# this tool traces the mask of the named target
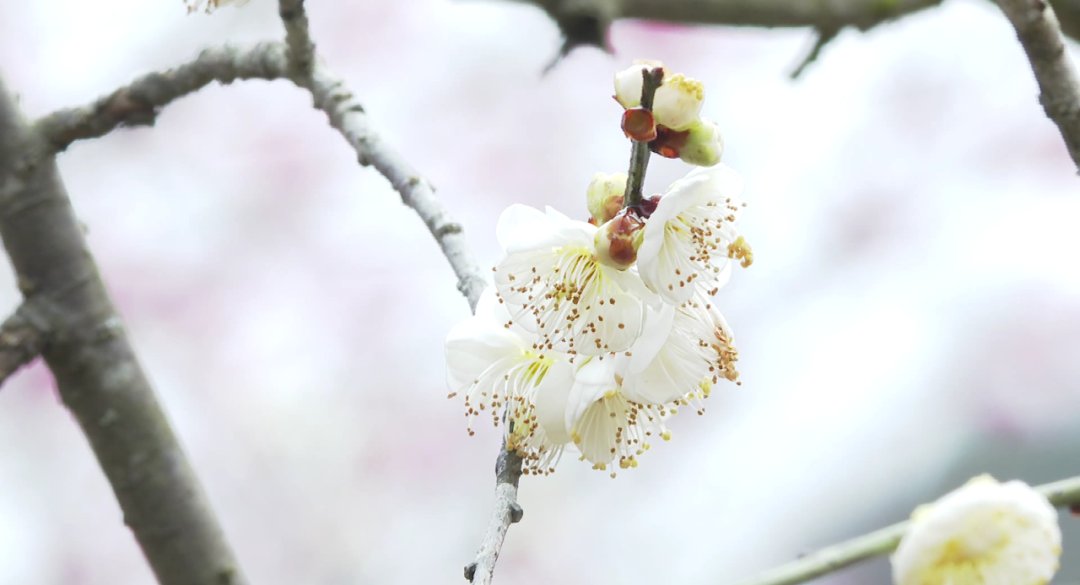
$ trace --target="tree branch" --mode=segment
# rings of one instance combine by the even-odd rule
[[[44,344],[46,324],[34,306],[28,303],[23,303],[15,313],[0,325],[0,386],[4,383],[15,371],[33,361],[39,354]]]
[[[792,585],[806,582],[841,569],[866,559],[887,554],[895,550],[906,531],[909,523],[905,521],[817,551],[789,564],[768,571],[757,578],[746,581],[740,585]],[[1038,486],[1034,488],[1048,498],[1051,504],[1057,507],[1075,506],[1080,503],[1080,476]]]
[[[558,23],[569,43],[573,31],[567,30],[563,23],[593,22],[597,30],[588,31],[589,38],[602,38],[612,21],[623,18],[643,19],[694,24],[715,24],[764,27],[810,27],[828,31],[841,29],[849,26],[865,30],[884,22],[940,4],[941,0],[832,0],[828,2],[815,2],[804,0],[511,0],[516,2],[533,4],[541,8]],[[577,44],[590,44],[587,40]]]
[[[510,525],[521,520],[523,511],[517,500],[518,483],[522,473],[522,459],[516,452],[506,449],[504,443],[496,462],[496,478],[495,505],[487,528],[482,539],[475,561],[466,566],[464,572],[465,579],[476,585],[487,585],[491,583],[495,566],[502,546]]]
[[[1044,0],[998,0],[998,4],[1012,24],[1028,58],[1040,89],[1040,101],[1046,114],[1058,127],[1070,155],[1080,172],[1080,77],[1065,48],[1059,24],[1053,8]]]
[[[285,27],[286,33],[285,43],[287,47],[291,73],[297,77],[310,77],[315,60],[315,46],[310,34],[308,19],[304,7],[304,0],[279,0],[279,14]]]
[[[163,72],[155,72],[141,76],[128,85],[86,106],[60,110],[36,121],[34,127],[58,153],[77,140],[100,137],[119,127],[152,126],[161,108],[178,98],[194,92],[214,81],[227,84],[239,79],[277,79],[285,76],[285,49],[280,43],[264,43],[251,48],[223,47],[206,49],[193,61]]]
[[[164,585],[239,585],[246,582],[202,492],[194,472],[175,437],[138,362],[99,275],[61,181],[51,150],[25,123],[12,98],[0,82],[0,232],[26,302],[46,304],[50,339],[42,354],[53,374],[62,399],[77,419],[115,493],[123,513],[159,582]]]
[[[629,162],[627,184],[625,190],[625,199],[624,206],[628,208],[640,207],[643,199],[643,184],[650,157],[649,141],[632,139],[631,157]],[[640,102],[641,109],[649,112],[648,116],[652,119],[652,108],[655,93],[663,81],[664,70],[660,67],[652,68],[643,65],[641,72],[643,81]]]

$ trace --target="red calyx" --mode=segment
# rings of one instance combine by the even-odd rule
[[[625,110],[622,119],[621,126],[626,136],[636,141],[643,142],[650,142],[654,140],[658,137],[658,129],[651,111],[639,107]]]

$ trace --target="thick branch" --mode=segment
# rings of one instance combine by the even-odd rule
[[[49,147],[25,124],[12,98],[0,83],[0,234],[27,302],[46,305],[50,338],[42,354],[54,376],[63,402],[76,417],[116,495],[126,522],[133,532],[161,585],[238,585],[246,582],[183,452],[131,348],[116,311],[108,297],[66,193]]]
[[[792,585],[809,581],[867,559],[889,553],[896,549],[907,529],[909,523],[905,521],[820,550],[805,556],[798,560],[766,572],[757,578],[745,582],[741,585]],[[1041,493],[1056,507],[1068,507],[1080,504],[1080,476],[1038,486],[1036,489]]]
[[[998,0],[999,5],[1014,27],[1031,65],[1040,89],[1040,101],[1047,115],[1058,127],[1072,160],[1080,171],[1080,77],[1065,48],[1059,24],[1054,11],[1044,0]]]
[[[810,27],[827,31],[838,30],[850,26],[865,30],[883,22],[940,4],[941,0],[833,0],[826,2],[802,0],[512,0],[537,5],[550,15],[560,27],[569,44],[591,44],[590,39],[604,39],[610,22],[621,18],[644,19],[694,24],[716,24],[763,27]],[[574,36],[581,36],[583,40],[575,40]]]
[[[0,384],[21,367],[28,364],[39,355],[45,340],[45,322],[32,305],[24,303],[15,313],[0,325]]]

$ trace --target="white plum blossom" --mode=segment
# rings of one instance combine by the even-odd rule
[[[681,74],[674,74],[663,78],[662,82],[655,92],[652,110],[656,123],[678,131],[687,130],[694,122],[698,121],[703,104],[704,90],[701,82],[687,77]]]
[[[916,509],[907,532],[892,557],[893,578],[896,585],[1041,585],[1048,583],[1058,569],[1061,550],[1061,533],[1057,521],[1057,512],[1041,494],[1019,481],[1000,483],[985,474],[976,478],[932,504]]]
[[[627,350],[641,333],[645,305],[656,301],[635,271],[621,270],[605,264],[597,257],[594,239],[598,228],[585,222],[572,220],[550,209],[546,213],[521,205],[513,205],[501,215],[496,234],[507,255],[494,269],[494,281],[500,297],[505,302],[513,320],[536,337],[538,348],[567,352],[571,354],[597,355]]]
[[[650,449],[650,440],[656,436],[667,441],[671,436],[663,421],[674,413],[673,404],[640,403],[630,400],[623,391],[619,361],[610,358],[591,357],[577,369],[573,386],[567,397],[563,430],[567,433],[583,459],[591,463],[594,469],[605,470],[617,461],[618,466],[623,469],[638,467],[637,457]]]
[[[566,398],[573,383],[573,370],[566,356],[555,352],[539,350],[525,340],[520,330],[508,322],[508,315],[500,307],[493,290],[489,288],[481,295],[476,314],[452,328],[446,339],[447,375],[452,397],[463,393],[469,431],[472,435],[472,421],[486,411],[496,427],[505,419],[507,447],[517,451],[525,460],[526,469],[539,473],[550,473],[561,452],[561,445],[569,441],[570,436],[549,436],[540,425],[541,420],[551,416],[552,408],[558,409],[554,417],[561,418]],[[558,429],[557,425],[548,424],[548,428]]]
[[[710,299],[698,295],[677,307],[666,306],[655,313],[646,325],[646,333],[632,349],[627,365],[623,392],[630,399],[638,402],[659,404],[670,403],[692,404],[708,397],[713,386],[722,379],[737,382],[739,376],[735,366],[737,355],[731,331],[726,321]],[[653,333],[653,327],[660,329]],[[666,334],[662,329],[667,326]]]
[[[738,200],[743,184],[738,174],[725,165],[719,164],[713,167],[696,169],[671,185],[662,196],[644,228],[644,234],[637,258],[639,273],[646,285],[670,303],[680,304],[688,300],[699,290],[712,296],[730,277],[732,256],[744,257],[744,265],[749,265],[749,254],[733,227],[742,205]]]
[[[614,80],[615,98],[623,108],[628,109],[640,106],[644,82],[643,71],[647,69],[663,68],[662,62],[651,60],[635,60],[631,66],[615,74]]]
[[[495,232],[504,254],[493,269],[493,286],[484,292],[473,315],[453,328],[445,341],[450,396],[463,395],[470,434],[474,420],[483,414],[502,427],[506,448],[522,456],[524,474],[550,474],[565,451],[576,451],[597,470],[633,469],[654,439],[671,439],[665,422],[688,406],[703,414],[702,403],[721,379],[739,383],[732,332],[711,298],[730,275],[733,258],[748,266],[753,254],[733,226],[740,209],[741,178],[719,162],[723,147],[717,125],[700,118],[703,89],[700,82],[665,71],[649,113],[640,108],[644,69],[663,66],[658,62],[639,62],[615,76],[615,97],[625,109],[622,130],[637,142],[630,174],[595,174],[587,190],[588,222],[574,220],[552,209],[541,210],[514,204],[501,215]],[[646,197],[642,192],[640,154],[649,152],[703,166],[670,186],[664,195]]]

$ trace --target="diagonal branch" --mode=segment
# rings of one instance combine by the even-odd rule
[[[0,82],[0,234],[27,303],[43,302],[49,305],[46,327],[51,334],[42,354],[54,376],[62,400],[76,418],[115,493],[125,519],[161,585],[241,585],[246,582],[219,525],[133,351],[89,251],[48,145],[25,123],[13,99]]]
[[[741,585],[793,585],[806,582],[839,570],[864,560],[878,556],[888,554],[897,548],[908,527],[909,522],[905,521],[883,528],[862,536],[825,548],[805,556],[796,561],[768,571],[756,578],[741,583]],[[1043,494],[1056,507],[1070,507],[1080,504],[1080,476],[1038,486],[1036,490]]]
[[[998,0],[998,4],[1012,24],[1028,58],[1040,89],[1040,101],[1046,114],[1058,127],[1071,158],[1080,170],[1080,76],[1065,47],[1060,27],[1053,8],[1044,0]]]
[[[147,74],[86,106],[60,110],[37,120],[33,127],[43,136],[54,151],[62,151],[76,140],[100,137],[119,127],[152,126],[162,107],[179,98],[194,92],[214,81],[227,84],[239,79],[277,79],[285,76],[285,48],[277,43],[264,43],[251,48],[225,47],[206,49],[193,61],[165,71]]]
[[[45,342],[47,326],[43,318],[31,303],[23,303],[14,314],[0,325],[0,385],[18,369],[28,364],[39,355]]]

